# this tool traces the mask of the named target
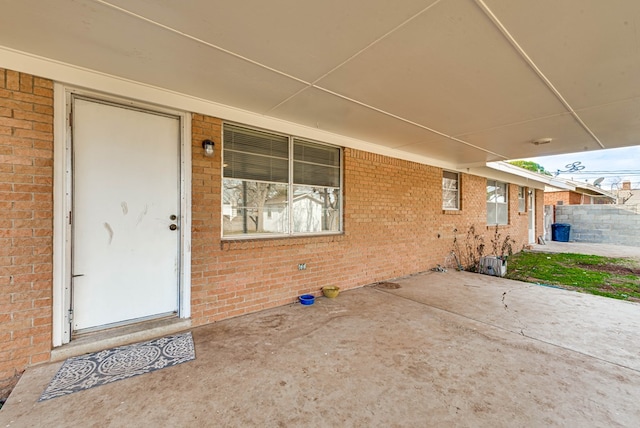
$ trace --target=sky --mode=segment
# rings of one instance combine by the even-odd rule
[[[543,166],[546,170],[554,174],[560,170],[558,177],[578,181],[587,181],[592,184],[598,177],[604,177],[601,186],[604,190],[615,190],[621,187],[621,181],[630,181],[633,188],[640,188],[640,146],[633,146],[624,148],[593,151],[524,159],[535,162]],[[574,162],[580,162],[577,167],[584,166],[580,171],[566,172]]]

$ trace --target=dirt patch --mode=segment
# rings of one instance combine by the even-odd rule
[[[596,271],[602,271],[618,275],[633,275],[640,276],[640,268],[631,268],[615,264],[594,265],[579,263],[581,264],[576,265],[584,269]]]
[[[612,284],[602,284],[598,289],[598,290],[603,292],[620,293],[627,294],[636,292],[635,291],[635,290],[625,287],[616,287],[615,284],[611,285]]]
[[[376,284],[375,283],[375,287],[383,289],[397,289],[401,288],[400,284],[395,283],[391,282],[380,282]]]
[[[10,378],[3,381],[0,385],[0,410],[4,404],[4,403],[9,396],[11,392],[16,385],[21,376],[22,372]]]

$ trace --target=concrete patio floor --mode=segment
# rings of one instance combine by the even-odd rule
[[[337,299],[318,298],[313,306],[290,305],[193,329],[197,360],[188,363],[39,403],[38,398],[62,363],[42,365],[28,369],[0,413],[0,427],[47,426],[208,426],[231,427],[263,426],[360,427],[459,426],[479,427],[522,426],[637,426],[640,419],[640,305],[632,303],[470,273],[449,271],[426,273],[392,281],[400,285],[398,289],[371,286],[342,293]]]

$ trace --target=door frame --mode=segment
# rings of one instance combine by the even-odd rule
[[[533,244],[537,243],[536,240],[536,201],[535,203],[536,195],[536,188],[527,188],[527,199],[526,203],[527,209],[527,222],[528,238],[529,244]]]
[[[71,342],[72,328],[69,318],[69,311],[71,307],[71,243],[72,181],[72,159],[71,155],[72,125],[70,117],[72,96],[74,94],[104,102],[112,103],[136,109],[176,116],[180,121],[180,223],[180,236],[179,240],[180,262],[178,285],[178,318],[187,318],[191,316],[190,298],[191,294],[191,250],[191,113],[170,109],[133,100],[108,95],[54,83],[54,173],[53,196],[54,229],[53,250],[54,268],[53,272],[52,343],[55,347]]]

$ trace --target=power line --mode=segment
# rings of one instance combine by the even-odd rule
[[[626,173],[639,174],[640,170],[580,170],[578,171],[559,171],[560,174],[575,173],[579,174],[592,173]]]
[[[615,171],[608,171],[610,172],[602,171],[589,171],[587,172],[571,172],[559,173],[559,175],[569,175],[592,176],[615,175],[636,176],[640,176],[640,171],[635,172]]]

